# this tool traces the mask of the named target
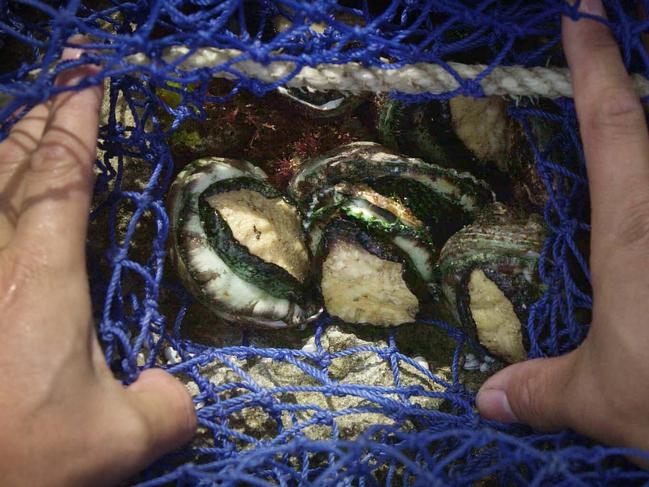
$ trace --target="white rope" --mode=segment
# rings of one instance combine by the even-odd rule
[[[315,67],[304,67],[284,85],[290,87],[309,87],[318,91],[335,90],[354,93],[365,92],[387,92],[393,90],[409,94],[433,93],[439,95],[459,88],[458,80],[442,66],[423,63],[412,64],[400,68],[386,69],[364,66],[356,61],[343,64],[322,64]],[[498,66],[479,82],[486,95],[533,96],[552,98],[573,96],[569,70],[561,68]],[[166,63],[177,64],[180,69],[190,71],[197,68],[214,67],[230,62],[244,54],[240,51],[231,49],[201,48],[190,54],[189,47],[175,46],[166,51],[163,58]],[[250,60],[233,62],[229,67],[242,75],[269,83],[281,81],[296,70],[296,64],[289,61],[274,61],[266,65]],[[463,79],[474,79],[487,69],[486,65],[471,65],[449,62],[449,66]],[[649,96],[649,80],[639,75],[633,75],[633,81],[639,96]],[[128,62],[141,65],[151,63],[145,55],[139,54],[128,57]],[[232,79],[237,77],[225,71],[219,71],[214,76]]]

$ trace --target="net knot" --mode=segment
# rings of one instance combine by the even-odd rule
[[[484,91],[479,81],[472,79],[466,79],[462,81],[462,86],[461,91],[463,95],[470,97],[476,98],[480,98],[485,96]]]
[[[377,351],[377,355],[382,359],[388,361],[390,361],[393,356],[399,352],[396,346],[389,346]]]
[[[323,353],[318,356],[317,361],[319,365],[323,368],[326,368],[330,366],[332,362],[332,358],[328,355],[324,353]]]
[[[559,233],[567,237],[571,237],[576,234],[581,225],[575,219],[569,218],[565,219],[561,220],[559,228]]]
[[[339,383],[335,382],[330,382],[327,384],[327,388],[324,392],[325,397],[335,396],[342,396],[346,395]]]
[[[272,358],[275,360],[285,362],[290,358],[290,355],[285,352],[286,351],[281,350],[277,350],[272,353]]]

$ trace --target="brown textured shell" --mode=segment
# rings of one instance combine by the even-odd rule
[[[442,291],[448,310],[459,324],[469,333],[475,336],[476,326],[469,308],[470,300],[468,284],[472,270],[481,269],[490,280],[494,282],[512,304],[513,308],[521,323],[527,322],[529,307],[539,298],[543,288],[538,276],[538,262],[546,235],[546,230],[539,215],[525,216],[517,215],[499,202],[486,208],[478,217],[475,222],[456,233],[446,244],[441,251],[439,265],[442,282]],[[523,332],[524,342],[528,339]]]

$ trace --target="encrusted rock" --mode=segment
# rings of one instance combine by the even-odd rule
[[[272,439],[280,432],[292,428],[315,440],[332,438],[334,422],[340,438],[353,439],[375,424],[393,424],[395,419],[377,412],[356,412],[357,408],[379,408],[379,400],[401,401],[398,395],[372,391],[370,387],[383,388],[395,388],[395,380],[389,360],[372,351],[363,351],[339,355],[332,359],[325,372],[317,363],[318,350],[334,355],[356,347],[374,347],[386,351],[386,342],[379,340],[373,342],[360,339],[336,326],[330,326],[324,332],[318,345],[313,336],[307,340],[302,350],[312,355],[302,358],[286,355],[284,360],[269,358],[232,360],[248,377],[243,377],[222,362],[214,363],[204,369],[203,373],[215,387],[238,383],[238,387],[226,388],[219,395],[222,408],[232,407],[232,411],[227,415],[229,427],[257,439]],[[419,368],[402,361],[398,362],[399,378],[402,388],[419,387],[425,393],[444,391],[444,387],[433,380],[419,358]],[[409,403],[426,409],[438,410],[444,399],[410,392]],[[430,372],[443,380],[450,380],[450,367],[443,367]],[[326,380],[338,386],[339,394],[324,394]],[[261,389],[266,391],[262,398],[254,393]],[[249,401],[251,406],[234,406]],[[277,392],[281,388],[290,390]],[[265,405],[259,405],[260,399]]]

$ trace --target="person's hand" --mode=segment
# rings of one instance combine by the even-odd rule
[[[649,450],[649,136],[642,107],[623,64],[619,50],[608,28],[599,22],[588,19],[576,21],[563,18],[563,46],[571,69],[577,113],[586,157],[592,207],[591,263],[594,304],[592,326],[584,343],[573,352],[557,358],[533,360],[510,366],[489,379],[477,395],[477,407],[484,416],[506,422],[525,422],[542,431],[567,427],[609,444]],[[582,1],[581,9],[603,17],[604,10],[600,0]]]
[[[7,139],[0,144],[0,476],[2,485],[108,485],[129,477],[164,453],[190,440],[196,428],[195,414],[190,398],[182,384],[161,370],[147,370],[127,389],[117,382],[106,365],[93,328],[85,259],[86,230],[93,180],[92,162],[95,158],[101,87],[77,92],[65,92],[48,103],[36,107],[14,127]],[[56,83],[73,84],[96,69],[88,66],[60,76]],[[77,52],[68,49],[63,57],[78,56]]]

